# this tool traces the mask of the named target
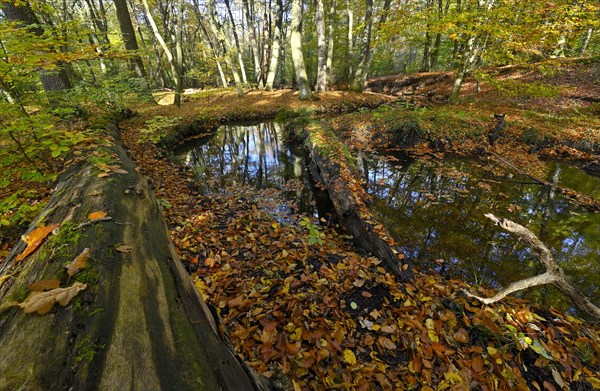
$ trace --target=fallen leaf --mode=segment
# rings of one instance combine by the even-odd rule
[[[60,285],[60,281],[56,279],[51,279],[49,280],[41,280],[31,284],[28,286],[31,291],[36,291],[40,292],[42,291],[46,291],[58,288]]]
[[[116,247],[116,251],[122,253],[130,253],[133,251],[133,247],[129,245],[120,245]]]
[[[16,261],[21,261],[37,249],[41,244],[44,240],[52,231],[60,226],[59,224],[54,224],[52,225],[39,227],[35,229],[28,234],[24,235],[22,238],[28,245],[24,251],[16,257]]]
[[[472,369],[476,372],[482,372],[484,367],[484,361],[482,357],[478,355],[473,358],[471,364]]]
[[[357,363],[355,362],[357,362],[355,354],[349,349],[345,349],[343,352],[343,357],[345,362],[352,365]]]
[[[106,173],[99,173],[97,176],[97,177],[102,178],[108,177],[110,175]]]
[[[128,174],[129,172],[121,168],[117,168],[119,169],[115,169],[111,170],[115,173],[122,174]]]
[[[95,211],[97,212],[93,212],[88,215],[88,219],[91,220],[103,219],[104,218],[107,216],[107,213],[103,211]]]
[[[90,248],[85,248],[73,261],[66,266],[67,270],[67,274],[71,277],[81,270],[87,268],[87,261],[90,255]]]
[[[460,328],[454,335],[454,339],[458,342],[463,343],[467,343],[469,340],[469,336],[467,331],[464,328]]]
[[[25,313],[31,313],[36,312],[41,315],[48,313],[52,308],[55,302],[58,302],[61,306],[65,306],[70,303],[73,298],[81,291],[87,289],[87,284],[76,282],[71,287],[65,288],[58,288],[45,292],[32,292],[26,300],[17,305],[23,309]]]

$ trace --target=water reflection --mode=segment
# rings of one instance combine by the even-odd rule
[[[594,302],[600,302],[600,294],[597,289],[600,284],[600,214],[594,214],[571,204],[558,192],[521,177],[495,176],[477,162],[464,160],[418,161],[405,157],[395,161],[376,158],[362,157],[364,178],[373,200],[375,213],[399,243],[405,244],[403,249],[408,256],[431,267],[450,278],[457,277],[472,283],[480,283],[498,288],[503,287],[518,279],[534,275],[543,269],[529,249],[518,242],[515,237],[498,229],[482,215],[489,213],[508,218],[525,225],[535,233],[552,249],[554,256],[574,282]],[[588,175],[577,168],[552,162],[548,170],[548,181],[575,189],[592,196],[600,189],[600,179]],[[568,308],[568,302],[551,287],[544,287],[525,294],[543,303]]]
[[[300,213],[317,214],[318,209],[323,215],[325,206],[315,200],[312,189],[313,185],[312,180],[306,168],[305,156],[299,148],[284,142],[283,129],[278,123],[270,122],[250,125],[229,125],[221,126],[213,137],[207,140],[197,140],[185,145],[178,154],[179,158],[188,166],[195,170],[201,193],[225,192],[237,186],[251,185],[261,189],[272,188],[281,189],[294,206],[282,205],[277,208],[284,209],[286,213]]]

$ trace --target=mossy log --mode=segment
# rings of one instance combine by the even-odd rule
[[[361,248],[370,252],[383,261],[387,268],[391,272],[402,282],[407,282],[413,278],[412,268],[406,263],[402,263],[399,257],[400,251],[392,247],[375,232],[373,225],[363,219],[351,189],[340,175],[340,167],[322,154],[317,147],[310,147],[310,169],[314,178],[323,184],[326,188],[335,210],[343,225],[353,236],[357,245]]]
[[[169,238],[162,214],[148,180],[136,173],[134,165],[117,142],[113,142],[107,149],[116,167],[104,178],[91,163],[82,162],[61,176],[57,187],[47,207],[30,228],[41,225],[62,224],[32,255],[20,261],[15,260],[26,246],[21,240],[0,267],[0,276],[13,275],[2,283],[0,293],[0,390],[91,390],[251,390],[265,388],[259,377],[236,358],[227,344],[220,339],[214,319],[183,267]],[[29,292],[28,286],[38,280],[59,279],[62,287],[72,286],[76,282],[86,283],[88,287],[63,308],[57,304],[46,315],[28,314],[12,304],[23,301]],[[87,267],[70,278],[64,267],[85,249],[91,249]],[[105,211],[109,217],[92,222],[87,216],[94,211]]]

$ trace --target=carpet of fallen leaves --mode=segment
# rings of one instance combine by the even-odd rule
[[[468,390],[532,389],[544,390],[600,388],[600,335],[598,327],[550,309],[536,308],[526,301],[511,298],[497,305],[485,306],[464,296],[462,289],[477,290],[458,280],[444,281],[438,276],[418,273],[411,284],[398,284],[378,260],[359,251],[339,227],[322,225],[323,244],[308,245],[309,231],[297,222],[305,217],[279,213],[284,202],[276,189],[231,188],[227,193],[201,196],[195,193],[192,178],[178,166],[160,157],[163,153],[151,144],[139,144],[139,122],[131,121],[123,124],[122,138],[142,171],[154,180],[157,197],[166,200],[170,206],[165,211],[171,235],[183,260],[191,271],[197,286],[222,319],[225,333],[239,356],[283,389],[375,389]],[[488,295],[492,293],[479,288],[479,294]]]

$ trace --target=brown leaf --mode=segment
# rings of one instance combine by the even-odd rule
[[[31,291],[36,291],[40,292],[42,291],[46,291],[58,288],[60,285],[60,281],[56,279],[51,279],[49,280],[41,280],[31,284],[28,286]]]
[[[93,212],[88,215],[88,219],[91,220],[103,219],[104,218],[107,216],[107,213],[103,211],[95,211],[97,212]]]
[[[108,177],[110,175],[106,173],[99,173],[97,176],[97,177],[102,178]]]
[[[81,270],[87,268],[87,261],[90,256],[90,248],[85,248],[80,255],[79,255],[70,263],[66,266],[67,270],[67,274],[71,277]]]
[[[479,354],[472,359],[471,365],[472,369],[476,372],[482,372],[484,368],[484,361],[483,359]]]
[[[463,343],[467,343],[469,340],[469,336],[467,331],[464,328],[460,328],[454,335],[454,339],[458,342]]]
[[[45,292],[32,292],[26,300],[17,305],[23,309],[25,313],[29,313],[36,312],[42,315],[48,313],[52,308],[55,302],[58,302],[61,306],[65,306],[70,303],[73,298],[81,291],[87,289],[87,284],[76,282],[71,287],[65,288],[58,288]]]
[[[129,245],[120,245],[116,247],[116,251],[122,253],[130,253],[133,251],[133,247]]]
[[[44,240],[52,231],[60,226],[59,224],[54,224],[52,225],[39,227],[35,229],[28,234],[24,235],[22,238],[28,245],[24,251],[16,257],[16,261],[20,261],[24,259],[38,248]]]
[[[388,338],[386,337],[381,337],[378,339],[382,346],[388,349],[393,350],[397,348],[396,344]]]

